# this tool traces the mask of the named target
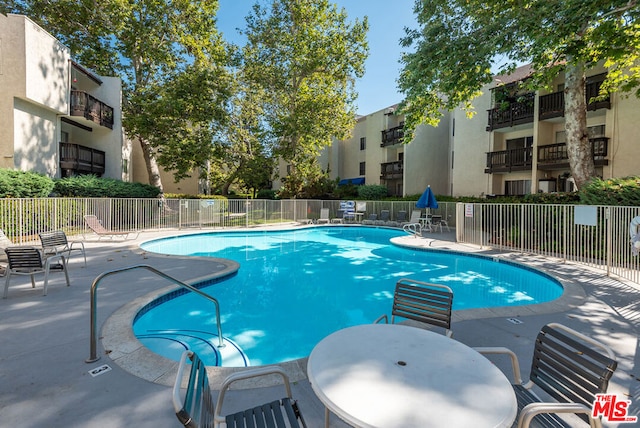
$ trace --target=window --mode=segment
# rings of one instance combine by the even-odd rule
[[[366,168],[365,164],[367,163],[365,162],[360,162],[359,167],[359,175],[365,175]]]
[[[360,140],[360,150],[365,150],[366,148],[366,137],[361,137]]]
[[[589,138],[605,137],[605,125],[596,125],[587,127],[587,134]],[[566,133],[563,129],[562,131],[556,131],[556,144],[566,143]]]
[[[529,194],[531,193],[531,180],[514,180],[510,181],[505,181],[505,195],[510,195],[519,196]]]

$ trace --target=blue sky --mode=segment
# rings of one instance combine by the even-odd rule
[[[345,8],[350,19],[361,18],[368,15],[370,29],[368,34],[369,50],[369,57],[365,65],[365,75],[356,82],[356,91],[358,92],[357,109],[358,114],[369,114],[387,107],[401,101],[403,96],[398,92],[396,82],[400,68],[399,60],[401,52],[399,40],[404,34],[404,27],[417,28],[413,10],[414,0],[396,0],[392,2],[388,0],[332,0],[340,7]],[[245,27],[245,17],[257,0],[219,0],[218,27],[227,41],[243,44],[243,40],[236,29]],[[264,4],[268,4],[268,0],[259,0]]]

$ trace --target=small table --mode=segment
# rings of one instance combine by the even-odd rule
[[[414,327],[394,324],[367,324],[339,330],[320,341],[310,354],[307,372],[313,390],[326,407],[325,424],[328,428],[329,410],[348,423],[358,427],[402,428],[455,427],[510,427],[517,415],[517,402],[512,386],[504,374],[486,358],[468,346],[440,334]]]

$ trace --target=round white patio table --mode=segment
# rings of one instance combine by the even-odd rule
[[[315,346],[309,357],[307,373],[313,390],[325,406],[326,427],[329,422],[329,410],[355,427],[404,428],[453,427],[510,427],[517,415],[517,401],[510,382],[502,372],[486,358],[468,346],[440,334],[414,327],[394,324],[366,324],[342,329],[326,337]]]

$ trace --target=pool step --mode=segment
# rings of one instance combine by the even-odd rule
[[[152,351],[170,359],[178,361],[183,351],[189,349],[197,353],[207,366],[236,367],[247,367],[251,365],[249,359],[239,346],[228,338],[223,338],[224,347],[218,348],[218,335],[209,332],[196,330],[148,330],[143,334],[135,334],[141,343]]]

